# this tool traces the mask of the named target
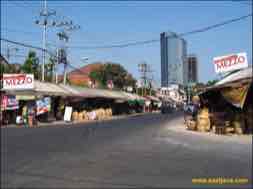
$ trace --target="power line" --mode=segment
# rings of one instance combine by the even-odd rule
[[[82,71],[81,69],[74,66],[71,64],[68,63],[67,66],[71,67],[72,69],[74,69],[74,71],[77,71],[85,75],[89,76],[89,74],[85,72]],[[73,71],[73,70],[72,71]]]
[[[29,35],[33,34],[31,35],[38,35],[38,33],[26,31],[19,30],[8,28],[1,28],[1,30],[11,32],[17,33],[21,33]]]
[[[13,44],[25,47],[39,50],[43,52],[44,51],[50,55],[55,56],[53,53],[47,50],[42,48],[42,47],[35,46],[28,44],[20,42],[13,41],[8,39],[2,38],[0,38],[1,40],[2,41]]]
[[[13,57],[19,57],[26,58],[27,56],[28,55],[15,54],[10,55]],[[7,57],[9,55],[5,54],[2,54],[2,55]]]
[[[97,46],[68,46],[69,48],[78,49],[100,49],[117,48],[122,48],[130,46],[142,45],[147,44],[158,42],[161,40],[157,39],[150,39],[152,40],[139,41],[122,44],[111,45]],[[233,19],[229,20],[216,24],[199,29],[183,33],[179,34],[179,36],[185,36],[197,33],[201,33],[219,27],[232,23],[240,21],[252,16],[252,14],[248,14],[248,15],[243,16]],[[20,32],[17,30],[5,28],[4,28],[2,29],[7,31],[7,30],[15,32]],[[35,33],[23,31],[22,32],[29,34],[35,34]],[[51,44],[49,45],[53,46],[55,46],[57,45]],[[38,50],[43,50],[43,49],[39,47],[40,49]],[[9,42],[10,42],[10,40],[6,41]],[[32,48],[34,47],[29,47]],[[4,38],[3,40],[5,40]]]
[[[160,41],[160,39],[150,39],[152,40],[147,40],[141,41],[131,42],[123,44],[108,45],[100,46],[68,46],[69,48],[86,49],[100,49],[117,48],[122,48],[132,46],[142,45],[146,44],[155,43]],[[187,32],[182,33],[177,36],[185,36],[194,34],[199,33],[205,32],[209,30],[213,29],[229,24],[240,21],[252,16],[252,12],[251,14],[246,15],[232,19],[225,21],[212,25],[199,29],[194,30]]]
[[[95,46],[67,46],[70,48],[74,48],[91,49],[95,49],[114,48],[121,48],[131,46],[140,45],[158,42],[161,40],[157,39],[150,39],[152,40],[139,41],[122,44],[116,45]],[[237,22],[252,16],[252,14],[248,14],[248,15],[243,16],[225,21],[220,23],[208,26],[201,29],[194,30],[187,32],[185,32],[178,35],[180,36],[185,36],[203,32],[226,25],[232,23]],[[30,45],[19,42],[12,41],[7,39],[1,38],[2,41],[4,41],[18,45],[19,45],[23,46],[40,50],[44,50],[43,48]],[[50,45],[52,45],[51,43]]]
[[[179,34],[179,36],[183,36],[197,33],[205,32],[212,29],[226,25],[232,23],[243,20],[253,15],[251,14],[253,13],[243,16],[233,19],[229,20],[216,24],[209,26],[199,29],[188,32],[183,33]]]
[[[21,46],[28,47],[26,48],[31,48],[43,51],[44,50],[46,50],[40,47],[34,46],[29,44],[21,43],[23,42],[18,42],[3,38],[1,38],[1,40],[6,42]]]

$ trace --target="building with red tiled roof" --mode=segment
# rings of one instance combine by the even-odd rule
[[[95,70],[99,69],[103,64],[101,63],[92,63],[94,64],[89,64],[78,69],[73,70],[67,74],[67,80],[68,80],[70,84],[77,85],[85,86],[89,86],[89,83],[91,80],[89,76],[90,73]],[[63,75],[59,76],[59,81],[61,82],[63,79]]]

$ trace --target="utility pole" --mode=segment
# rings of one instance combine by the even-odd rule
[[[138,68],[141,76],[140,75],[140,80],[141,86],[140,86],[141,88],[142,96],[144,96],[144,88],[146,83],[146,79],[147,65],[144,61],[143,63],[138,64]]]
[[[65,86],[67,79],[67,68],[68,64],[67,55],[67,43],[69,40],[69,35],[71,34],[67,33],[74,30],[80,29],[80,26],[78,25],[74,25],[72,21],[68,22],[63,22],[59,25],[63,26],[63,30],[57,33],[59,40],[59,41],[64,42],[60,45],[61,47],[59,48],[61,53],[60,53],[59,57],[60,55],[60,62],[57,63],[63,63],[64,65],[64,75],[63,82]]]
[[[56,12],[54,11],[48,11],[47,6],[47,2],[48,1],[44,0],[44,7],[42,11],[40,12],[40,16],[43,17],[42,21],[36,20],[35,23],[43,26],[43,47],[42,56],[43,60],[42,65],[42,81],[46,80],[45,79],[45,69],[46,53],[46,49],[47,31],[47,27],[50,26],[55,26],[56,24],[56,22],[54,21],[50,23],[48,20],[49,17],[53,15],[56,15]]]
[[[67,61],[64,65],[64,85],[66,85],[67,75]]]
[[[152,71],[149,64],[148,64],[144,62],[142,64],[141,62],[138,66],[141,77],[140,77],[143,84],[142,89],[142,96],[145,96],[147,92],[146,87],[147,89],[147,82],[149,85],[150,80],[148,74],[152,72]]]
[[[57,49],[56,56],[56,60],[55,71],[54,69],[55,73],[55,83],[58,84],[58,79],[57,66],[59,63],[59,49]]]
[[[150,80],[149,78],[149,95],[152,96],[152,83],[154,79],[154,77],[152,73]],[[150,69],[150,71],[151,71],[151,70]]]

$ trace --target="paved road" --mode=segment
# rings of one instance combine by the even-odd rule
[[[182,114],[176,114],[170,115],[152,114],[96,123],[91,123],[84,125],[62,126],[58,126],[35,128],[7,128],[1,129],[1,187],[20,187],[18,188],[37,187],[50,188],[55,187],[59,188],[92,187],[120,188],[141,187],[198,187],[203,188],[203,185],[192,185],[191,179],[197,177],[238,177],[251,178],[252,162],[252,141],[247,139],[235,137],[231,138],[219,136],[211,137],[192,133],[179,128],[182,123]],[[250,185],[236,185],[235,188],[242,187],[250,187]],[[233,187],[229,185],[222,186]]]

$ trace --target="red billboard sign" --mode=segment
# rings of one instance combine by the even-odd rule
[[[215,68],[215,72],[218,73],[222,73],[231,71],[248,67],[248,65],[246,53],[236,53],[238,54],[233,54],[219,57],[215,57],[213,60],[213,61]]]
[[[11,90],[12,89],[33,89],[34,87],[34,75],[32,74],[3,74],[3,89]]]

